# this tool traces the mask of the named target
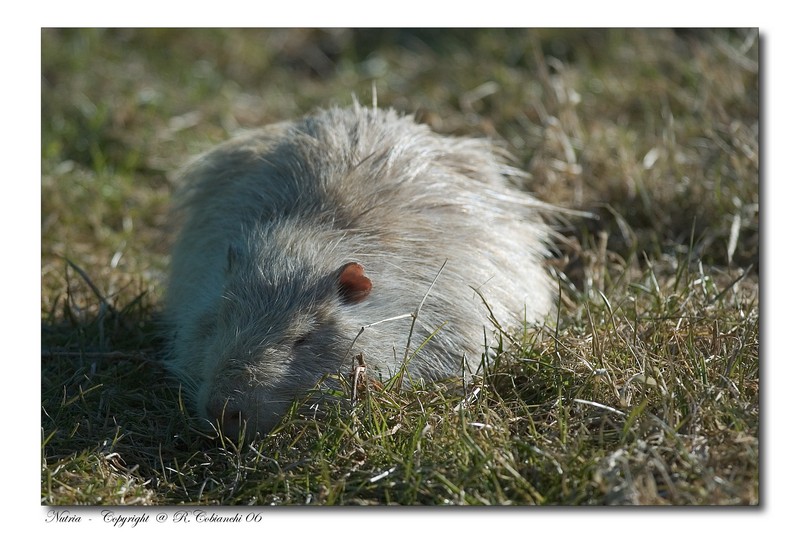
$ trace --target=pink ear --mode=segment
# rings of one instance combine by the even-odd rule
[[[340,271],[338,280],[339,286],[339,294],[346,303],[353,304],[363,301],[369,294],[372,288],[372,281],[365,275],[363,266],[355,262],[349,262],[343,266]]]

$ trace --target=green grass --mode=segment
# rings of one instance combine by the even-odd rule
[[[741,30],[544,30],[540,31],[154,30],[43,30],[42,35],[42,389],[41,503],[48,505],[172,504],[539,504],[601,504],[750,505],[759,504],[759,91],[757,34]],[[156,324],[169,246],[168,206],[177,169],[193,155],[243,128],[299,116],[317,106],[372,101],[373,83],[379,104],[412,113],[442,133],[489,136],[503,141],[533,177],[525,186],[546,202],[596,213],[597,219],[567,219],[559,244],[562,294],[557,320],[536,331],[514,332],[502,339],[503,355],[471,384],[457,380],[399,391],[391,387],[362,389],[352,408],[346,402],[317,419],[294,413],[272,434],[252,444],[236,445],[199,434],[176,386],[161,368]]]

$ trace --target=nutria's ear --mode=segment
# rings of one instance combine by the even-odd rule
[[[349,262],[343,266],[339,272],[338,279],[338,291],[341,298],[348,304],[354,304],[363,301],[369,294],[372,288],[372,281],[365,275],[363,266],[355,262]]]

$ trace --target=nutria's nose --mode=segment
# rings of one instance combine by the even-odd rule
[[[213,398],[208,401],[206,408],[210,421],[221,431],[223,435],[234,441],[238,441],[241,436],[245,433],[247,418],[234,399],[228,398]]]

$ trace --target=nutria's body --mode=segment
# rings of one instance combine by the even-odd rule
[[[247,421],[249,435],[272,428],[293,400],[328,374],[350,371],[353,355],[361,353],[373,377],[389,378],[402,362],[411,319],[388,321],[365,330],[352,345],[362,326],[414,311],[445,262],[417,320],[411,345],[415,349],[434,334],[407,365],[411,377],[433,379],[462,374],[465,360],[469,371],[476,371],[489,343],[495,342],[484,298],[500,324],[513,327],[540,320],[552,307],[554,283],[543,267],[547,229],[538,217],[543,205],[510,185],[507,176],[521,173],[507,166],[488,141],[441,136],[392,112],[355,107],[321,112],[295,122],[278,124],[253,132],[215,148],[188,168],[179,203],[185,222],[174,249],[165,308],[173,339],[168,363],[190,394],[201,417],[221,421],[225,432],[235,436],[240,419]]]

